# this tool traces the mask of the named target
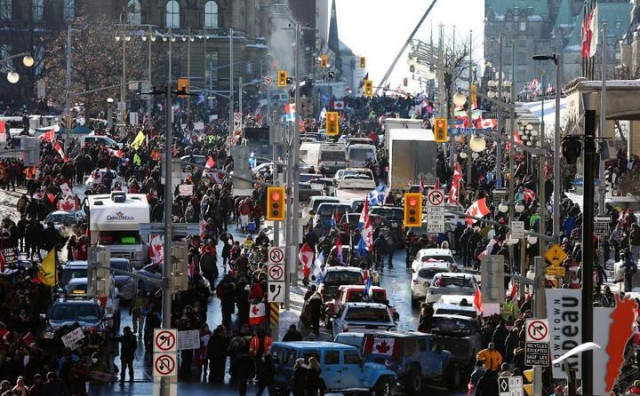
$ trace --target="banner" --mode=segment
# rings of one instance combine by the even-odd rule
[[[559,357],[575,347],[582,344],[581,301],[581,289],[546,289],[547,315],[550,327],[550,345],[551,361]],[[581,366],[580,355],[575,355],[568,358],[567,360],[571,368],[576,369],[576,373],[577,379],[581,379]],[[567,377],[562,364],[553,364],[553,379],[564,379]]]

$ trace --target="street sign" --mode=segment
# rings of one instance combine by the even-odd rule
[[[268,302],[281,303],[285,303],[285,286],[284,282],[268,282],[268,290],[267,292]]]
[[[485,255],[482,259],[481,268],[482,290],[482,304],[498,304],[503,302],[505,294],[504,285],[504,256],[500,255]]]
[[[272,77],[270,76],[267,76],[263,77],[263,83],[266,85],[271,85],[272,83]]]
[[[177,358],[176,353],[154,353],[154,361],[153,363],[154,377],[174,377],[177,373]]]
[[[284,256],[284,249],[280,247],[271,247],[268,251],[268,262],[271,264],[276,264],[280,265],[283,264]]]
[[[511,238],[514,239],[521,239],[525,238],[525,230],[524,221],[512,221],[511,224]]]
[[[440,190],[429,189],[428,191],[427,198],[427,206],[444,206],[444,193]]]
[[[154,353],[165,353],[169,352],[174,353],[177,351],[177,329],[154,329]]]
[[[554,244],[546,251],[545,256],[546,260],[550,262],[553,266],[559,266],[563,262],[567,255],[558,244]]]
[[[269,283],[276,282],[284,282],[284,272],[285,274],[284,266],[279,264],[270,264],[269,263],[267,272],[268,278]]]
[[[509,377],[498,377],[498,387],[500,396],[510,396],[509,389]]]
[[[427,228],[427,234],[436,234],[445,232],[445,221],[444,194],[441,190],[429,189],[427,195],[427,203],[425,207]]]
[[[509,382],[509,388],[510,396],[523,396],[523,380],[521,376],[515,376],[513,375],[508,378]]]
[[[549,342],[550,338],[549,333],[549,323],[547,319],[526,319],[526,342]]]
[[[610,229],[609,224],[611,220],[609,216],[596,216],[594,220],[594,234],[600,237],[606,237],[610,234]]]
[[[558,266],[551,266],[546,268],[546,275],[551,276],[553,276],[564,277],[566,273],[566,269],[564,267]]]
[[[545,367],[549,365],[549,342],[525,342],[525,366],[543,366]]]

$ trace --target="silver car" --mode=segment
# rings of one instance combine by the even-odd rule
[[[334,338],[339,334],[345,332],[379,330],[395,330],[397,326],[387,305],[376,303],[364,303],[350,302],[343,305],[340,311],[332,322],[332,338]]]

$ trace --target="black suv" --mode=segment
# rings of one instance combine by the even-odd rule
[[[395,247],[400,248],[404,246],[404,236],[403,227],[404,213],[403,208],[392,206],[376,206],[369,208],[369,213],[380,216],[384,219],[384,226],[388,228]]]

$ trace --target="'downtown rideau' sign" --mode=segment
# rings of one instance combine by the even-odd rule
[[[554,360],[582,343],[581,316],[581,290],[577,289],[546,289],[547,315],[549,321],[550,341],[550,348],[551,360]],[[577,370],[577,378],[581,379],[581,365],[579,355],[568,358],[567,361],[571,368]],[[567,377],[562,364],[557,364],[553,366],[553,377],[557,379],[562,379]]]

